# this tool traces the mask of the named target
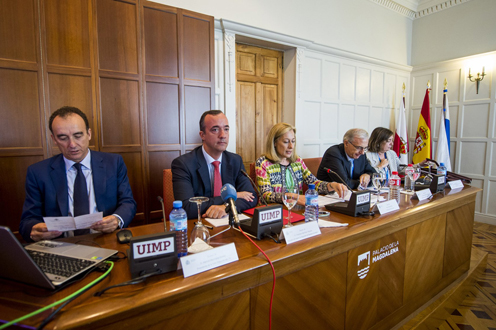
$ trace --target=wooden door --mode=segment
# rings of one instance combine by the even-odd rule
[[[237,86],[236,94],[237,102],[237,153],[242,156],[245,167],[249,171],[249,164],[253,162],[264,153],[265,141],[270,128],[281,120],[282,96],[282,68],[283,52],[245,45],[236,44]]]

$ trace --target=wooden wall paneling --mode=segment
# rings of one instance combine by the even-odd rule
[[[146,102],[147,106],[146,110],[147,122],[147,133],[148,145],[169,145],[173,144],[179,146],[180,142],[179,125],[179,86],[176,84],[166,84],[160,83],[146,82]]]
[[[405,272],[404,295],[404,300],[410,300],[414,297],[428,293],[443,276],[443,262],[445,242],[446,218],[446,214],[441,214],[416,225],[412,226],[407,229],[407,248]],[[425,267],[432,270],[429,272],[424,272]]]
[[[470,260],[472,241],[473,224],[474,224],[475,205],[469,204],[461,207],[455,211],[451,211],[446,214],[446,235],[444,255],[443,278],[464,264],[466,264],[466,271],[470,266],[467,260]]]
[[[236,85],[237,105],[237,123],[238,141],[255,141],[257,140],[255,136],[258,132],[255,131],[257,125],[253,125],[259,117],[256,112],[257,92],[257,87],[255,83],[249,82],[243,82],[237,81]],[[249,164],[253,162],[257,159],[256,148],[255,143],[237,143],[237,153],[242,154],[245,168],[249,168]],[[239,131],[248,132],[252,132],[253,136],[247,138],[246,134],[243,139],[240,139]]]
[[[145,189],[148,188],[143,183],[142,155],[141,152],[117,152],[122,156],[127,168],[128,172],[128,176],[130,184],[133,194],[133,196],[137,204],[137,210],[135,218],[132,222],[132,226],[136,226],[146,224],[146,217],[145,208],[147,204],[146,197]]]
[[[120,1],[106,0],[97,0],[97,9],[99,61],[99,69],[130,73],[138,73],[138,38],[137,9],[135,4]]]
[[[184,107],[185,129],[185,144],[189,145],[193,148],[197,145],[201,144],[201,139],[199,135],[199,121],[202,113],[211,109],[211,101],[212,89],[210,88],[186,85],[184,88]]]
[[[290,274],[277,278],[273,306],[272,329],[345,329],[345,316],[347,253],[342,253],[332,258],[302,269]],[[269,318],[269,305],[272,286],[272,280],[262,285],[250,289],[251,301],[251,329],[266,329]]]
[[[183,38],[184,78],[190,80],[198,80],[208,82],[213,81],[213,53],[213,22],[207,18],[199,15],[194,15],[189,12],[183,12]]]

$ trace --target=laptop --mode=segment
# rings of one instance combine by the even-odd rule
[[[93,268],[119,251],[114,250],[56,241],[40,241],[23,247],[8,227],[0,226],[0,276],[11,280],[25,283],[53,290],[69,282],[76,277]]]

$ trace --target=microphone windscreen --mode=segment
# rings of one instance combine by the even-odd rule
[[[229,198],[232,198],[235,202],[237,198],[237,192],[233,185],[229,184],[225,184],[221,189],[221,196],[224,201],[227,202]]]

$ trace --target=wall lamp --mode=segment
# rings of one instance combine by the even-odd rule
[[[469,67],[469,72],[468,79],[472,82],[476,82],[476,94],[478,94],[480,82],[481,81],[483,80],[485,75],[486,75],[485,72],[484,66],[482,69],[482,75],[481,73],[477,73],[477,76],[475,77],[471,75],[471,70]]]

